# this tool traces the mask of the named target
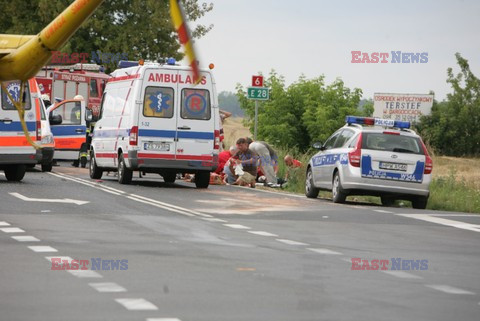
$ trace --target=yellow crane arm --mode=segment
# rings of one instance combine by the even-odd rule
[[[17,80],[25,81],[35,76],[40,69],[48,62],[51,57],[51,52],[60,49],[76,31],[81,25],[95,10],[104,0],[76,0],[68,7],[37,35],[31,36],[0,35],[0,81]]]

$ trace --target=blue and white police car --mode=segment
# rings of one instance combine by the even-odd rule
[[[305,188],[305,195],[310,198],[316,198],[320,190],[331,190],[333,195],[333,203],[343,203],[348,195],[365,195],[380,196],[382,204],[386,206],[393,205],[394,201],[398,199],[410,200],[414,208],[425,209],[427,204],[433,163],[420,136],[410,129],[410,122],[397,121],[368,117],[347,116],[345,125],[328,138],[324,144],[317,143],[313,146],[320,150],[310,160],[307,169]]]

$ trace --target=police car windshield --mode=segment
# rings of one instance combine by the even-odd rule
[[[402,153],[410,153],[423,155],[423,151],[421,143],[418,137],[409,136],[403,135],[396,135],[380,133],[363,133],[362,138],[362,149],[367,149],[374,150],[395,152]]]

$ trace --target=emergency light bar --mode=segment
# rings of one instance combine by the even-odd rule
[[[118,64],[118,68],[120,69],[125,68],[134,67],[139,65],[139,63],[138,61],[134,61],[120,60]]]
[[[349,124],[356,124],[365,125],[378,126],[389,127],[402,128],[406,129],[410,128],[410,122],[406,121],[398,121],[389,119],[385,119],[370,117],[369,117],[346,116],[346,123]]]

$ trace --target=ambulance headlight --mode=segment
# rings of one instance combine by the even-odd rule
[[[47,135],[42,137],[41,142],[43,144],[52,144],[54,143],[54,139],[52,135]]]

